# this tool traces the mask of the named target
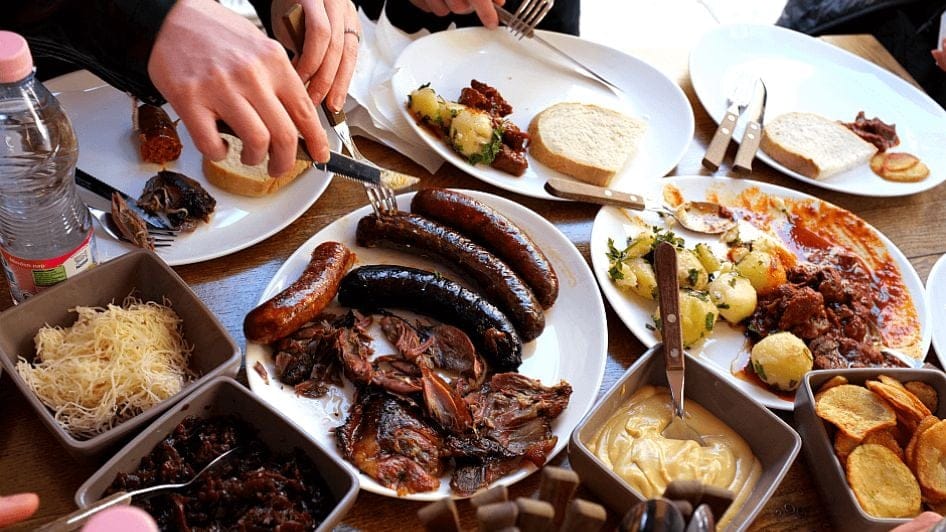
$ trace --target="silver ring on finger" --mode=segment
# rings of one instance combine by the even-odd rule
[[[360,44],[361,40],[361,35],[359,31],[351,28],[346,28],[344,31],[345,34],[349,34],[354,35],[358,43]]]

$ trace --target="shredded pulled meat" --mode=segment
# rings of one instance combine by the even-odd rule
[[[229,457],[206,473],[190,487],[134,502],[154,517],[160,530],[315,530],[335,506],[335,502],[330,490],[308,457],[298,450],[292,455],[274,455],[246,423],[234,417],[220,416],[209,418],[188,417],[164,440],[142,459],[137,470],[132,473],[119,473],[105,494],[127,491],[161,484],[185,482],[223,452],[239,446],[236,456]]]
[[[864,140],[873,144],[882,152],[888,149],[899,145],[900,141],[896,132],[896,128],[895,124],[888,124],[875,117],[871,119],[866,118],[864,111],[860,111],[853,122],[846,123],[842,122],[843,125],[852,131]]]
[[[146,182],[143,192],[136,204],[151,214],[165,214],[174,228],[184,231],[193,231],[200,222],[208,222],[216,206],[216,200],[196,181],[180,173],[166,170],[161,170]]]
[[[755,341],[779,331],[789,331],[803,340],[812,351],[815,369],[858,367],[897,366],[901,364],[884,356],[876,346],[879,341],[876,337],[872,320],[876,319],[870,277],[855,255],[839,248],[814,253],[809,262],[800,263],[787,272],[788,282],[779,286],[775,291],[760,296],[756,310],[749,320],[748,331]]]
[[[343,457],[383,485],[397,491],[399,495],[434,490],[440,486],[439,478],[443,472],[442,439],[440,432],[425,419],[419,406],[412,400],[378,390],[360,389],[356,396],[348,417],[344,424],[335,431],[338,446]]]
[[[517,373],[494,373],[487,381],[487,367],[466,333],[455,327],[421,320],[409,321],[384,311],[378,320],[382,333],[398,352],[373,357],[367,328],[375,318],[351,311],[341,316],[325,314],[288,337],[274,343],[276,375],[281,382],[294,385],[298,394],[315,398],[326,393],[329,384],[341,385],[341,373],[357,385],[356,395],[345,423],[334,432],[342,456],[381,484],[397,491],[399,495],[439,489],[441,476],[452,461],[455,468],[451,484],[458,494],[467,495],[530,462],[541,467],[557,442],[550,426],[566,407],[573,389],[566,381],[550,387]],[[446,371],[454,377],[448,380],[436,371]]]

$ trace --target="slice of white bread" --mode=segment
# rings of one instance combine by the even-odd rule
[[[647,129],[646,122],[597,105],[574,103],[558,103],[544,110],[535,116],[529,125],[530,143],[530,154],[537,160],[553,169],[585,182],[600,186],[607,186],[609,182],[637,152],[638,146]]]
[[[780,115],[764,126],[761,147],[763,151],[784,166],[800,174],[815,179],[822,179],[869,162],[872,156],[877,152],[877,148],[838,122],[813,113],[791,112]]]
[[[286,185],[295,179],[311,165],[309,161],[297,159],[289,172],[277,177],[269,176],[267,168],[269,160],[268,154],[261,163],[252,166],[241,163],[242,141],[234,136],[222,133],[221,136],[228,147],[226,158],[219,161],[213,161],[205,157],[203,161],[203,168],[204,174],[210,183],[229,192],[240,195],[254,197],[264,196],[272,193]]]

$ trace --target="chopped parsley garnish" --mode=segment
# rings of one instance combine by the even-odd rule
[[[712,331],[714,327],[716,317],[713,312],[708,312],[705,317],[705,329],[708,331]]]

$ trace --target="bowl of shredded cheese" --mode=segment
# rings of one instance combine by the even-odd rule
[[[16,385],[65,447],[76,454],[96,454],[158,415],[204,382],[220,375],[235,376],[242,357],[239,347],[209,309],[171,268],[150,251],[138,250],[112,260],[56,286],[0,314],[0,361]]]

